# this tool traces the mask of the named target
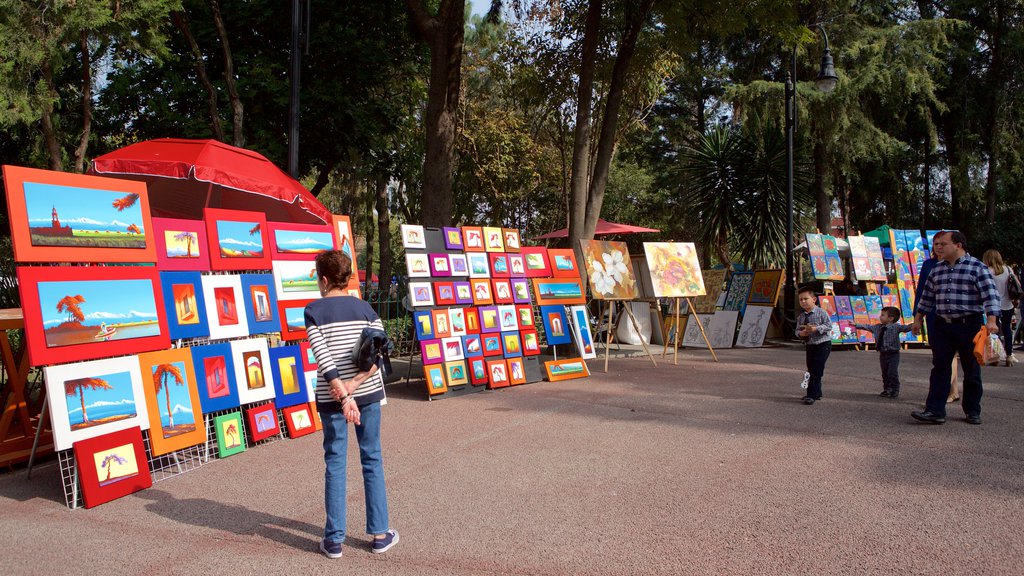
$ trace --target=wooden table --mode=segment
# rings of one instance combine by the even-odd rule
[[[0,394],[4,411],[0,415],[0,467],[28,460],[31,454],[37,428],[40,422],[39,406],[42,402],[41,398],[34,402],[26,397],[26,388],[29,366],[25,345],[23,332],[19,350],[13,350],[7,330],[24,330],[24,321],[21,309],[0,309],[0,358],[6,377],[6,383]],[[36,456],[53,452],[52,431],[45,425],[40,435]]]

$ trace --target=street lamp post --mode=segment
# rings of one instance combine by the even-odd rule
[[[796,127],[796,46],[791,54],[790,69],[787,73],[785,87],[785,120],[787,155],[786,240],[786,262],[784,292],[784,312],[787,321],[793,321],[795,317],[795,278],[793,257],[794,239],[794,139]],[[823,92],[831,92],[839,81],[835,71],[827,34],[824,28],[819,24],[815,26],[821,31],[824,41],[824,49],[816,82],[817,88]]]

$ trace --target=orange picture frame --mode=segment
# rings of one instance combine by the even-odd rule
[[[544,363],[545,370],[549,381],[558,381],[589,377],[589,370],[585,361],[581,358],[571,358],[569,359],[557,360],[549,361]]]
[[[586,304],[585,293],[580,279],[562,278],[532,278],[536,303],[538,306],[551,305]]]
[[[345,215],[332,215],[332,228],[335,240],[335,248],[347,254],[351,260],[352,272],[348,285],[346,287],[350,294],[361,298],[358,265],[358,258],[354,238],[354,234],[350,217]],[[366,278],[369,284],[370,278]]]
[[[139,354],[138,358],[149,421],[150,451],[155,456],[165,454],[203,443],[207,438],[190,348],[185,347]],[[169,416],[167,425],[163,420],[164,415]],[[191,418],[191,423],[182,421]]]

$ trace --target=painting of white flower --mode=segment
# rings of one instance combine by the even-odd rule
[[[637,297],[636,283],[633,274],[628,249],[625,243],[591,240],[581,240],[581,248],[588,274],[589,281],[593,297],[597,299],[631,300]]]

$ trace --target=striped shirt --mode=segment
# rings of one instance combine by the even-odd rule
[[[873,334],[875,341],[876,350],[880,352],[898,352],[901,344],[899,337],[899,333],[911,331],[913,326],[910,324],[903,325],[895,323],[885,324],[853,324],[858,329],[867,330]]]
[[[798,316],[796,328],[796,333],[798,337],[803,326],[807,324],[812,324],[817,326],[816,333],[807,338],[807,343],[813,345],[822,344],[826,342],[831,342],[831,321],[827,313],[818,306],[814,306],[810,311],[804,311]]]
[[[996,316],[1000,316],[1000,297],[990,270],[983,262],[965,253],[952,265],[944,260],[938,262],[928,277],[917,306],[917,311],[922,314],[927,314],[934,310],[937,315],[947,320],[951,320],[975,314],[985,313]]]
[[[304,312],[308,340],[318,365],[316,400],[320,411],[341,410],[341,404],[331,397],[329,383],[336,377],[346,382],[360,372],[351,359],[351,352],[357,343],[364,328],[371,327],[383,330],[383,324],[373,309],[363,300],[349,296],[336,296],[316,300],[307,305]],[[382,375],[377,372],[361,384],[352,394],[358,406],[363,406],[382,400],[384,396]]]

